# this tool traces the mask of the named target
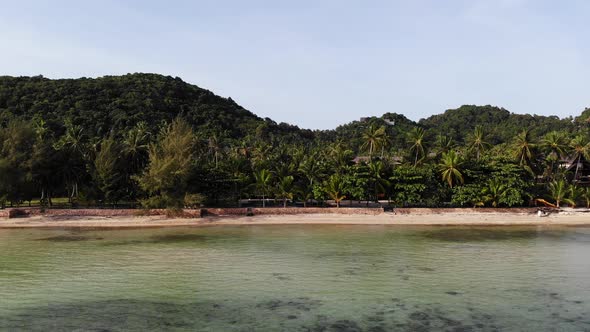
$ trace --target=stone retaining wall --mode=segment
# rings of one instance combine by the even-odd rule
[[[205,211],[204,215],[207,216],[246,216],[248,212],[248,208],[207,208],[203,209]]]
[[[253,215],[285,215],[308,214],[335,214],[358,215],[378,215],[384,212],[383,208],[343,208],[345,207],[337,208],[319,208],[315,207],[303,208],[286,208],[252,208]]]
[[[442,214],[474,214],[497,213],[508,213],[515,214],[513,213],[524,214],[533,214],[537,212],[538,208],[533,208],[398,208],[394,209],[395,214],[410,215],[419,215]]]
[[[286,215],[309,214],[335,214],[358,215],[379,215],[385,212],[383,208],[321,208],[315,207],[301,208],[289,207],[285,208],[277,207],[272,207],[268,208],[216,208],[194,209],[185,209],[179,213],[175,213],[165,209],[154,209],[150,210],[132,209],[47,209],[43,212],[38,208],[13,208],[0,210],[0,218],[12,218],[22,216],[37,216],[41,215],[48,216],[81,217],[90,216],[105,217],[146,216],[167,215],[170,217],[198,218],[204,216],[235,216],[258,215]],[[395,208],[395,214],[408,215],[447,214],[515,213],[526,214],[536,214],[537,208]]]
[[[269,208],[216,208],[194,209],[185,209],[179,213],[172,212],[165,209],[153,209],[149,210],[133,209],[47,209],[43,211],[38,208],[15,208],[0,210],[0,218],[12,218],[20,216],[41,216],[86,217],[92,216],[103,217],[146,216],[166,215],[173,217],[198,218],[204,216],[236,216],[259,215],[285,215],[308,214],[346,214],[377,215],[383,213],[383,208],[294,208],[290,207],[286,208],[273,207]]]

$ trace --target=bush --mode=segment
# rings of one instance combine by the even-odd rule
[[[184,207],[187,208],[200,208],[205,200],[205,198],[203,195],[196,193],[198,194],[192,194],[186,193],[184,199]]]

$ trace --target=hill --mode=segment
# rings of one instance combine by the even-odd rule
[[[290,201],[323,203],[326,199],[376,200],[382,197],[406,206],[526,205],[534,196],[552,200],[552,188],[566,188],[572,201],[582,202],[579,184],[590,184],[590,167],[565,174],[559,159],[587,158],[590,150],[590,110],[586,109],[576,119],[512,113],[500,107],[467,105],[416,122],[399,113],[387,113],[379,117],[366,117],[330,130],[314,131],[256,116],[233,101],[176,78],[153,74],[130,74],[121,76],[53,80],[42,77],[0,77],[0,206],[35,201],[52,206],[52,197],[67,198],[68,205],[139,204],[148,207],[171,207],[238,204],[240,198],[274,198],[286,205]],[[514,137],[527,128],[529,133]]]
[[[493,144],[497,144],[511,141],[515,135],[524,129],[530,129],[533,136],[540,137],[554,130],[560,130],[571,131],[575,126],[572,118],[567,118],[561,119],[556,116],[547,116],[511,113],[506,109],[488,105],[484,106],[468,105],[464,105],[456,109],[450,109],[441,114],[431,116],[425,119],[422,119],[417,123],[428,130],[431,135],[441,134],[449,136],[459,143],[463,143],[468,134],[472,133],[476,126],[483,126],[488,135],[488,140]]]
[[[278,135],[312,138],[311,131],[303,131],[296,127],[285,124],[277,124],[269,119],[262,119],[239,105],[230,98],[221,97],[208,90],[189,84],[178,78],[153,74],[130,74],[121,76],[108,76],[96,78],[62,79],[52,80],[41,76],[31,77],[0,77],[0,121],[4,122],[15,117],[27,119],[42,118],[52,131],[59,135],[64,131],[64,123],[68,121],[83,128],[89,137],[102,137],[108,135],[110,131],[118,132],[133,127],[138,121],[145,121],[151,132],[157,132],[163,122],[169,122],[181,114],[198,132],[205,133],[218,132],[229,138],[242,138],[255,131],[259,127]]]

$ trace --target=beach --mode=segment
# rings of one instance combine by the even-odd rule
[[[0,228],[62,228],[66,227],[83,228],[137,228],[194,226],[253,225],[329,224],[340,225],[372,225],[405,226],[423,225],[428,226],[458,226],[462,225],[485,226],[511,226],[537,225],[548,226],[552,225],[561,226],[590,226],[590,212],[566,212],[554,213],[541,217],[531,213],[496,213],[492,212],[438,213],[404,214],[384,213],[376,215],[318,214],[283,215],[237,216],[213,216],[201,218],[173,218],[162,216],[36,216],[6,219],[0,219]]]

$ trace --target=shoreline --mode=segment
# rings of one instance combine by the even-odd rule
[[[401,214],[385,213],[377,215],[346,215],[324,214],[278,215],[242,216],[216,216],[200,218],[171,218],[163,216],[36,216],[5,219],[0,219],[0,229],[26,229],[37,228],[41,229],[62,228],[105,229],[161,228],[168,227],[195,227],[228,226],[281,225],[363,225],[404,226],[485,226],[489,227],[498,226],[569,226],[590,227],[590,213],[584,212],[577,212],[555,213],[545,217],[539,217],[535,214],[527,213],[512,213],[498,212],[472,213],[418,214]]]

